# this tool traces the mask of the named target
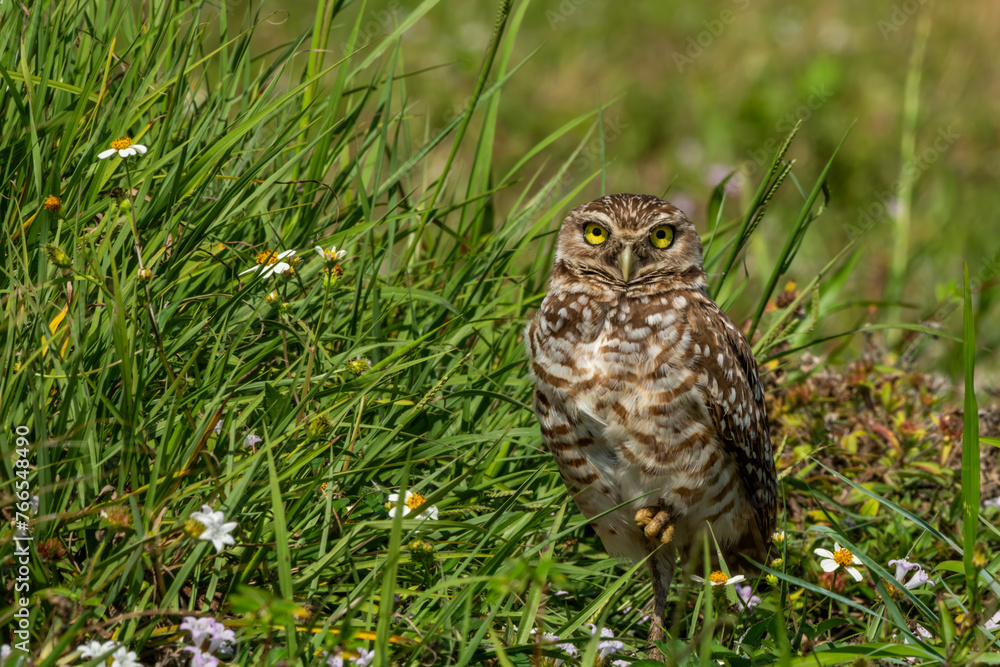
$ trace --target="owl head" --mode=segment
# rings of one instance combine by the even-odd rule
[[[613,194],[572,209],[564,221],[558,236],[554,280],[562,273],[569,280],[587,283],[604,289],[658,291],[677,286],[704,287],[706,283],[702,260],[702,246],[694,225],[682,211],[665,201],[651,195]]]

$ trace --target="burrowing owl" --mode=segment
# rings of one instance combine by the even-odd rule
[[[654,552],[648,562],[654,589],[653,640],[663,636],[663,616],[676,550],[684,557],[701,543],[700,534],[709,523],[729,567],[741,567],[742,555],[764,559],[776,519],[777,486],[762,388],[752,350],[739,329],[707,294],[701,242],[691,221],[670,203],[649,195],[609,195],[572,210],[561,226],[548,294],[526,332],[526,344],[535,383],[535,410],[544,440],[580,510],[589,518],[616,509],[591,522],[610,554],[638,560]]]

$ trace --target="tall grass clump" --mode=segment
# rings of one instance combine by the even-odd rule
[[[5,6],[0,31],[0,120],[0,219],[4,236],[2,416],[2,556],[10,607],[0,617],[9,631],[1,660],[36,664],[443,665],[640,664],[650,588],[637,565],[618,568],[587,529],[543,449],[532,413],[520,331],[544,294],[555,225],[603,173],[603,159],[581,158],[585,142],[602,139],[599,111],[585,113],[556,129],[515,164],[497,169],[492,160],[498,113],[506,80],[519,74],[514,44],[528,4],[501,3],[464,111],[438,124],[417,119],[407,91],[408,72],[402,35],[439,3],[425,0],[371,37],[364,8],[319,1],[314,30],[287,44],[260,48],[274,17],[201,2],[134,3],[113,0]],[[852,368],[846,381],[824,365],[798,363],[819,319],[843,306],[840,292],[857,254],[854,245],[834,254],[823,274],[780,291],[808,228],[823,213],[830,162],[809,188],[799,187],[785,154],[789,136],[745,213],[727,214],[724,186],[716,189],[710,207],[706,262],[719,301],[752,314],[748,327],[769,379],[787,522],[777,542],[785,558],[762,566],[770,578],[724,594],[679,581],[676,625],[666,652],[677,664],[826,664],[865,657],[957,664],[981,660],[991,638],[977,622],[995,588],[976,487],[956,500],[947,456],[974,463],[979,438],[962,442],[939,391],[921,376],[895,377],[869,365]],[[803,203],[761,295],[746,295],[745,249],[787,179],[794,179]],[[826,581],[810,550],[834,541],[858,558],[869,578]],[[908,587],[885,562],[911,554],[936,563],[937,597]],[[578,139],[567,162],[530,171],[549,145]],[[860,456],[885,468],[881,482],[850,479]],[[892,447],[873,447],[885,422],[908,425]],[[968,384],[965,430],[974,434],[975,397]],[[832,423],[823,413],[836,401],[844,413]],[[578,182],[568,176],[581,159],[587,170]],[[346,26],[344,40],[330,39],[333,25]],[[969,361],[975,344],[969,323],[965,343]],[[961,539],[949,521],[966,520]]]

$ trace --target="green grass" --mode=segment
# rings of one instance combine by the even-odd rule
[[[557,223],[594,188],[611,190],[604,105],[561,120],[517,159],[499,164],[506,109],[526,104],[507,92],[532,60],[516,47],[532,5],[501,3],[460,112],[437,125],[417,117],[410,87],[436,73],[411,68],[403,34],[418,28],[437,2],[424,1],[372,41],[365,10],[318,2],[315,25],[339,27],[347,38],[333,41],[324,28],[263,50],[273,17],[222,12],[213,3],[167,1],[142,8],[115,0],[105,3],[45,3],[0,22],[0,75],[11,92],[0,98],[0,216],[4,238],[1,406],[4,421],[2,506],[8,521],[29,514],[32,545],[26,577],[29,647],[36,665],[86,664],[76,649],[89,640],[113,640],[136,652],[144,664],[186,664],[184,616],[216,618],[236,633],[228,663],[244,665],[320,665],[326,652],[374,650],[374,665],[474,665],[597,664],[604,651],[587,624],[609,628],[624,645],[611,659],[641,665],[647,629],[642,610],[652,594],[644,569],[609,559],[567,495],[534,421],[520,333],[544,295]],[[971,283],[966,276],[964,339],[914,324],[902,328],[938,334],[962,356],[966,378],[964,440],[948,386],[921,372],[902,372],[869,357],[840,367],[812,361],[802,353],[831,346],[848,359],[864,342],[852,329],[822,327],[853,301],[844,290],[861,257],[859,240],[831,254],[797,286],[783,287],[817,221],[827,221],[841,145],[833,144],[811,175],[788,160],[789,135],[747,201],[730,202],[722,185],[711,193],[704,235],[713,294],[730,310],[745,312],[756,353],[764,366],[782,489],[783,558],[753,583],[762,604],[741,614],[732,588],[723,594],[677,578],[667,653],[676,664],[832,664],[864,658],[954,665],[993,662],[992,637],[972,622],[996,612],[995,509],[980,509],[979,449],[973,376],[977,348]],[[863,582],[823,575],[813,551],[837,540],[862,559]],[[218,552],[189,520],[206,504],[238,523],[234,544]],[[890,558],[922,562],[937,584],[890,596]],[[388,493],[420,492],[439,515],[423,521],[387,512]],[[243,274],[262,252],[297,250],[293,274]],[[121,135],[150,148],[141,158],[96,158]],[[770,262],[747,260],[763,229],[784,236]],[[15,524],[0,529],[4,567],[15,568]],[[545,631],[574,646],[577,658],[535,638]],[[342,247],[348,256],[326,264],[312,249]],[[772,211],[779,204],[795,223],[783,232]],[[14,604],[0,618],[14,630]],[[58,211],[44,207],[50,194],[62,200]],[[918,640],[915,621],[935,638]]]

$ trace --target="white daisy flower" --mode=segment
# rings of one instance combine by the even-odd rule
[[[148,151],[146,146],[132,143],[132,138],[125,136],[111,142],[111,148],[98,154],[98,159],[105,159],[117,154],[122,158],[144,154]]]
[[[426,506],[426,499],[422,494],[412,492],[407,490],[401,507],[402,516],[406,517],[411,512],[421,508],[423,510],[414,518],[421,519],[427,519],[438,520],[438,509],[434,506]],[[389,494],[388,501],[385,505],[390,517],[395,517],[397,510],[400,506],[399,501],[399,494],[393,493]]]
[[[338,250],[336,246],[331,246],[330,250],[326,250],[319,246],[315,246],[315,250],[323,260],[324,262],[331,263],[337,262],[346,256],[346,250]]]
[[[235,539],[230,534],[237,526],[238,522],[226,522],[223,511],[213,511],[209,505],[202,505],[202,511],[192,513],[191,518],[200,523],[205,528],[197,538],[206,541],[211,541],[216,548],[220,553],[225,545],[235,545]]]
[[[744,575],[738,575],[730,577],[725,573],[721,571],[714,571],[710,574],[709,581],[712,587],[721,586],[734,585],[744,581],[745,577]],[[704,579],[695,575],[692,575],[692,579],[700,583],[704,583]]]
[[[820,563],[821,568],[826,572],[833,572],[842,566],[857,582],[862,581],[863,577],[859,570],[852,565],[862,565],[861,561],[846,548],[841,548],[839,544],[835,542],[833,552],[822,548],[813,550],[815,554],[823,558]]]
[[[238,274],[243,275],[249,273],[255,273],[261,269],[261,277],[267,277],[273,274],[281,274],[289,271],[297,260],[293,258],[296,252],[295,250],[288,250],[280,252],[265,250],[257,255],[254,266]],[[290,258],[289,262],[281,261]]]

